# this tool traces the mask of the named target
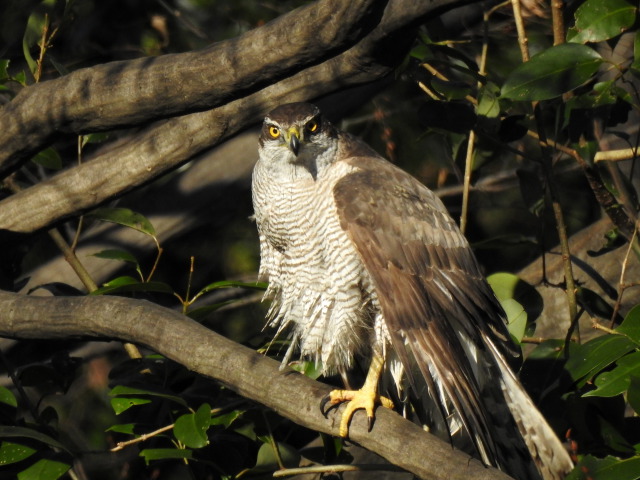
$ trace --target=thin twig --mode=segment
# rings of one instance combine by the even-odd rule
[[[612,334],[620,335],[620,333],[613,329],[600,324],[594,319],[592,323],[593,328],[607,333]]]
[[[49,18],[47,13],[44,16],[44,25],[43,25],[41,38],[39,44],[40,48],[39,53],[39,57],[36,63],[36,72],[33,73],[36,84],[39,82],[42,74],[42,67],[45,53],[47,49],[47,36],[49,25]]]
[[[557,143],[549,139],[541,139],[537,133],[530,130],[526,134],[538,140],[541,146],[546,147],[551,147],[574,158],[582,170],[589,185],[595,196],[597,201],[607,214],[613,223],[626,238],[630,238],[633,234],[635,227],[625,210],[603,183],[598,173],[592,166],[588,164],[576,150]]]
[[[66,241],[58,229],[52,228],[47,232],[54,243],[62,253],[64,258],[74,271],[89,293],[98,289],[97,285],[91,276],[77,256],[74,249]],[[132,343],[124,343],[123,347],[131,359],[139,359],[143,357],[137,346]],[[14,193],[20,192],[20,186],[9,177],[5,181],[5,186]]]
[[[137,443],[143,442],[153,437],[170,430],[173,429],[175,424],[170,424],[149,433],[140,435],[140,436],[130,440],[121,442],[118,442],[116,446],[110,449],[111,452],[116,452],[121,450],[128,446],[133,445]]]
[[[521,51],[521,55],[523,62],[527,62],[529,60],[528,39],[526,35],[523,18],[521,12],[520,4],[520,0],[511,0],[512,7],[514,15],[514,19],[518,36],[518,42]]]
[[[268,433],[269,441],[273,450],[275,458],[279,468],[282,469],[286,468],[283,462],[279,447],[273,435],[271,427],[264,410],[261,411]]]
[[[440,96],[422,82],[418,81],[418,86],[430,97],[434,100],[438,100],[437,101],[441,100]]]
[[[471,179],[473,167],[473,161],[476,138],[476,134],[475,130],[471,130],[469,135],[465,160],[465,170],[463,179],[462,200],[460,220],[460,231],[465,234],[468,215],[468,209]],[[483,18],[484,23],[482,51],[478,74],[485,77],[486,71],[486,65],[488,53],[488,23],[491,15],[499,9],[509,4],[508,0],[507,1],[495,6],[484,13]],[[478,89],[482,84],[478,81]],[[434,75],[440,72],[432,72]],[[474,105],[478,103],[476,99]],[[424,67],[428,69],[425,63]]]
[[[629,148],[625,149],[613,150],[606,151],[602,151],[596,152],[594,158],[594,162],[609,161],[614,161],[614,162],[633,159],[637,157],[639,152],[637,148]]]
[[[139,436],[133,439],[126,441],[118,442],[115,447],[110,449],[111,452],[116,452],[121,450],[128,446],[143,442],[153,437],[170,430],[174,428],[175,424],[176,423],[164,426],[156,430]],[[230,403],[223,408],[219,407],[214,408],[210,410],[211,415],[217,415],[221,413],[226,409],[232,408],[239,404],[243,403],[245,400],[238,400]]]
[[[435,77],[444,82],[450,82],[449,78],[443,74],[433,66],[427,63],[423,63],[420,65],[431,74]],[[431,96],[435,95],[435,100],[441,100],[443,99],[442,95],[428,93],[430,91],[422,82],[418,82],[422,89],[426,92]],[[478,105],[478,100],[474,97],[470,95],[466,95],[464,98],[468,101],[474,105]]]
[[[84,215],[79,215],[78,222],[73,240],[70,247],[74,253],[76,249],[79,242],[84,222]],[[77,139],[77,153],[78,165],[82,164],[83,137],[84,136],[78,134]]]
[[[542,168],[545,178],[555,220],[560,243],[568,303],[570,323],[570,327],[566,338],[572,337],[575,331],[578,343],[580,338],[578,327],[578,314],[575,282],[573,272],[569,242],[566,226],[555,182],[553,178],[550,155],[547,149],[543,146],[541,149],[542,153]],[[542,141],[546,143],[539,104],[534,107],[534,113],[540,136]]]
[[[475,132],[472,128],[469,133],[467,144],[467,148],[465,160],[465,168],[463,180],[463,191],[460,220],[460,229],[463,235],[465,233],[467,221],[471,176],[473,168],[473,163],[474,151],[476,136]]]
[[[621,268],[620,278],[618,286],[618,296],[615,303],[610,321],[610,328],[614,328],[615,320],[621,305],[623,295],[626,288],[624,283],[624,279],[630,255],[634,245],[636,245],[638,225],[637,224],[629,243]]]
[[[97,290],[97,285],[94,281],[91,276],[70,246],[59,231],[55,227],[47,232],[53,241],[63,254],[64,258],[72,268],[87,290],[90,292]]]
[[[552,0],[551,3],[552,18],[554,41],[553,46],[558,45],[564,43],[566,34],[565,29],[563,12],[564,8],[564,4],[563,0]]]
[[[303,474],[332,473],[337,473],[353,471],[379,471],[406,472],[402,469],[393,465],[375,464],[362,464],[360,465],[319,465],[307,467],[292,468],[279,470],[273,473],[273,477],[282,477]]]
[[[156,270],[163,252],[163,248],[160,245],[158,240],[155,235],[151,235],[156,245],[157,250],[157,254],[154,263],[150,272],[148,276],[147,277],[146,282],[150,282]]]
[[[561,249],[569,311],[570,325],[566,338],[571,338],[578,325],[578,314],[575,281],[573,275],[571,257],[567,232],[562,209],[558,200],[559,197],[553,177],[551,155],[546,146],[548,144],[543,124],[540,106],[538,102],[532,102],[533,110],[541,146],[542,168],[555,219],[557,232],[559,237]],[[523,63],[529,60],[528,42],[520,7],[520,0],[512,0],[513,13],[518,35],[518,40],[521,50]],[[579,330],[577,334],[579,342]]]

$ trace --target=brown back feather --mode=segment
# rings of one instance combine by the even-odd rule
[[[487,462],[505,468],[502,448],[498,445],[494,415],[490,415],[484,402],[484,386],[479,385],[463,342],[467,341],[479,351],[478,357],[492,357],[481,337],[489,337],[506,358],[517,361],[519,355],[512,343],[504,322],[504,313],[482,273],[468,243],[436,195],[411,176],[365,148],[353,145],[363,143],[347,140],[349,153],[362,155],[345,160],[358,169],[335,184],[334,195],[342,227],[353,241],[375,285],[377,296],[391,337],[394,350],[409,373],[412,365],[417,365],[441,413],[447,408],[440,401],[440,391],[451,402],[480,454]],[[527,471],[522,478],[538,478],[537,472],[526,464],[533,464],[521,437],[507,447],[518,453],[519,470]],[[492,393],[504,403],[497,379]],[[507,419],[507,424],[518,432],[513,420]]]

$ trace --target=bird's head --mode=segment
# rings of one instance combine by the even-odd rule
[[[317,160],[324,157],[324,154],[336,145],[337,135],[335,129],[328,121],[324,119],[319,109],[314,105],[306,103],[292,103],[279,106],[273,110],[265,117],[259,142],[261,158],[266,157],[279,162],[283,161],[294,164],[305,165],[313,173],[318,169]]]

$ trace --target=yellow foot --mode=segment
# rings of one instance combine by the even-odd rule
[[[321,400],[320,408],[325,418],[330,409],[344,402],[348,403],[342,415],[340,424],[339,435],[345,439],[348,435],[349,424],[356,410],[363,409],[366,411],[368,418],[368,430],[370,431],[373,425],[375,405],[379,404],[386,408],[393,409],[394,405],[392,401],[385,397],[378,395],[376,390],[363,388],[359,390],[333,390]]]

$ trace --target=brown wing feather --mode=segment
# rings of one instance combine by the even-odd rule
[[[342,226],[353,241],[376,287],[376,291],[395,351],[407,369],[414,358],[437,403],[441,393],[434,390],[434,382],[455,408],[481,455],[487,461],[496,465],[497,454],[490,433],[492,428],[482,405],[480,388],[474,376],[465,341],[479,349],[486,349],[481,335],[488,335],[495,345],[500,345],[507,358],[515,358],[518,354],[511,348],[509,336],[503,321],[504,313],[483,276],[468,243],[438,198],[429,190],[408,174],[381,158],[372,156],[362,156],[347,159],[357,170],[341,179],[335,186],[334,195]]]

